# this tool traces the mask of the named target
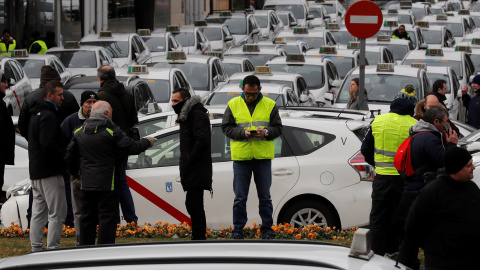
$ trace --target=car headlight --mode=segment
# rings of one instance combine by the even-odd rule
[[[29,195],[29,194],[31,190],[31,183],[29,182],[22,185],[18,185],[12,186],[8,191],[7,189],[6,197],[9,198],[11,197],[9,196],[18,196]]]

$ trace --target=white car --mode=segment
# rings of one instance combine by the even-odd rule
[[[376,65],[379,63],[395,63],[395,60],[392,53],[387,47],[383,46],[366,46],[365,55],[366,58],[370,66],[371,65]],[[357,46],[358,48],[359,46],[359,42]]]
[[[306,51],[310,49],[310,48],[306,42],[299,40],[295,40],[283,38],[276,38],[272,41],[261,41],[257,43],[260,47],[260,48],[265,47],[276,47],[284,50],[287,54],[296,53],[305,53]]]
[[[263,9],[267,10],[284,11],[288,11],[292,12],[297,20],[297,27],[309,27],[309,22],[315,18],[309,14],[308,5],[306,0],[265,0]]]
[[[339,1],[335,0],[327,0],[325,1],[319,1],[321,5],[323,5],[325,8],[330,17],[330,21],[338,23],[342,22],[344,17],[346,13],[346,11],[342,4]]]
[[[231,48],[223,54],[226,56],[232,56],[243,57],[247,58],[252,62],[254,66],[264,66],[266,62],[275,57],[281,55],[286,55],[286,51],[276,46],[263,46],[260,44],[245,44],[244,46]]]
[[[414,25],[404,24],[406,32],[410,37],[412,45],[412,49],[421,50],[428,48],[428,44],[425,43],[423,35],[422,30],[418,25]],[[392,36],[395,30],[398,29],[399,25],[398,21],[394,18],[387,18],[384,22],[383,26],[380,29],[371,39],[376,38],[381,35]]]
[[[310,29],[306,28],[298,27],[294,27],[293,30],[285,30],[279,33],[278,38],[286,38],[287,40],[291,39],[296,40],[301,40],[306,42],[310,48],[318,48],[318,49],[322,46],[332,46],[337,44],[335,39],[329,30]]]
[[[12,116],[18,116],[22,105],[26,96],[33,91],[30,80],[24,71],[22,65],[14,59],[3,55],[0,59],[0,68],[6,77],[7,81],[7,88],[3,100],[6,105],[8,110]]]
[[[360,62],[360,50],[356,48],[337,48],[337,46],[323,46],[318,50],[314,49],[307,51],[306,56],[313,56],[330,59],[334,64],[337,72],[340,79],[343,79],[350,70],[358,66]],[[367,59],[367,65],[369,64]]]
[[[254,12],[254,16],[261,29],[262,35],[262,39],[271,41],[277,36],[279,32],[283,30],[283,23],[278,17],[274,10],[257,10]]]
[[[240,72],[245,72],[254,71],[255,68],[253,64],[249,59],[244,57],[229,56],[225,56],[221,59],[223,64],[223,65],[226,72],[229,77],[235,73]]]
[[[236,42],[234,37],[227,26],[223,24],[208,24],[204,26],[196,26],[200,29],[210,42],[211,50],[216,51],[224,52],[230,48],[235,46]]]
[[[326,24],[327,23],[331,22],[330,16],[324,6],[311,1],[308,2],[309,6],[309,14],[313,16],[314,18],[309,22],[310,24],[310,28],[324,28]]]
[[[182,46],[171,32],[161,31],[156,32],[152,34],[149,29],[140,29],[136,31],[145,43],[147,47],[150,51],[150,56],[154,56],[165,55],[170,51],[182,51]]]
[[[457,43],[462,41],[464,36],[472,32],[467,19],[463,17],[457,16],[448,16],[445,14],[426,16],[421,21],[428,21],[430,25],[442,25],[446,26],[448,30],[450,30],[454,38]]]
[[[296,27],[298,24],[297,20],[294,15],[293,12],[289,11],[276,11],[277,15],[282,22],[284,26],[284,30],[288,30],[292,28],[292,27]]]
[[[425,42],[429,45],[434,45],[442,47],[454,47],[456,42],[451,32],[445,26],[441,25],[434,25],[430,26],[428,21],[419,21],[417,22],[422,31]]]
[[[346,26],[342,26],[338,23],[327,23],[326,25],[326,29],[329,30],[332,35],[335,39],[337,43],[337,44],[346,45],[350,42],[354,42],[359,40],[351,34],[347,29]]]
[[[175,37],[178,42],[182,45],[182,50],[187,54],[202,54],[206,51],[210,51],[211,49],[210,43],[208,39],[202,31],[197,27],[193,25],[186,25],[178,29],[178,26],[167,26],[167,29],[162,29],[154,31],[154,33],[162,31],[168,31],[172,33]]]
[[[229,11],[222,11],[222,12],[215,14],[210,15],[205,19],[209,25],[212,24],[223,24],[227,26],[230,32],[234,38],[236,42],[235,46],[238,46],[249,43],[254,43],[261,40],[261,32],[260,27],[253,14],[247,13],[232,13]]]
[[[38,89],[40,85],[41,66],[47,65],[52,67],[57,70],[63,83],[72,76],[72,73],[66,69],[62,62],[54,55],[42,54],[28,54],[24,57],[11,57],[19,62],[22,66],[31,83],[32,89]]]
[[[92,34],[84,36],[80,41],[80,45],[100,46],[104,47],[119,67],[125,67],[136,64],[141,63],[150,56],[150,51],[143,40],[136,34],[113,34],[105,30],[98,35]]]
[[[394,59],[399,64],[401,61],[409,51],[413,50],[413,45],[409,40],[397,39],[393,39],[388,35],[379,35],[376,40],[374,39],[366,39],[366,46],[384,46],[388,48],[393,55]],[[418,52],[424,52],[423,50]]]
[[[387,270],[404,270],[408,268],[390,259],[374,254],[370,249],[370,237],[367,229],[360,229],[356,232],[351,248],[334,244],[309,241],[268,241],[264,240],[254,241],[245,240],[241,241],[230,240],[216,241],[199,241],[195,243],[187,241],[155,243],[106,245],[77,247],[65,249],[55,249],[32,253],[22,256],[6,258],[0,261],[0,269],[27,269],[34,267],[41,269],[57,269],[61,270],[72,269],[72,266],[86,270],[106,270],[115,269],[122,270],[135,268],[144,270],[169,269],[176,270],[225,269],[238,270],[249,269],[253,270],[266,269],[276,269],[280,270],[293,269],[303,270],[312,269],[335,269],[358,270],[364,269]]]
[[[390,9],[382,11],[382,13],[384,20],[390,18],[395,18],[397,19],[399,24],[409,24],[414,25],[415,23],[415,19],[413,15],[410,11],[406,10],[393,9]]]

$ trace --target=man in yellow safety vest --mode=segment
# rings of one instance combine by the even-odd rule
[[[34,31],[31,35],[30,39],[31,39],[32,42],[29,48],[29,54],[45,54],[48,49],[47,45],[44,41],[40,39],[40,34],[38,31]]]
[[[8,29],[4,29],[2,39],[0,39],[0,56],[11,55],[11,52],[15,49],[16,45],[16,41],[11,37],[11,34],[9,30]]]
[[[233,208],[233,222],[234,226],[233,235],[234,239],[243,239],[243,229],[247,221],[246,205],[250,183],[253,174],[259,200],[259,213],[262,220],[261,233],[263,239],[274,239],[275,235],[272,229],[273,221],[273,208],[270,193],[270,188],[272,181],[271,160],[275,157],[274,148],[274,139],[281,135],[283,127],[275,101],[264,96],[260,93],[261,89],[260,80],[255,75],[250,75],[244,78],[241,87],[243,92],[240,96],[230,100],[224,115],[221,128],[224,134],[231,139],[230,147],[234,173],[233,185],[235,196]]]

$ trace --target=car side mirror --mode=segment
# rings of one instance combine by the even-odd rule
[[[157,103],[158,102],[150,102],[152,103],[148,103],[148,107],[147,114],[151,114],[158,113],[162,111],[159,107]]]
[[[331,83],[332,87],[337,88],[339,88],[341,84],[341,81],[339,80],[335,80]]]
[[[424,43],[419,45],[419,49],[426,50],[428,48],[428,44]]]
[[[324,17],[322,18],[326,19],[330,19],[331,18],[330,15],[324,15]]]
[[[314,18],[314,16],[312,15],[308,15],[306,18],[307,22],[309,20],[313,20]]]
[[[133,58],[132,60],[137,61],[138,61],[140,54],[138,53],[134,53]]]
[[[290,22],[289,26],[291,27],[296,26],[297,26],[298,23],[294,21]]]
[[[233,36],[226,36],[224,39],[225,42],[230,41],[234,40],[233,39]]]
[[[324,94],[324,98],[326,101],[330,101],[333,105],[334,100],[334,96],[333,93],[329,92],[328,92]]]
[[[258,29],[253,29],[251,33],[253,35],[260,33],[260,30]]]
[[[300,97],[300,102],[303,103],[308,102],[309,100],[309,99],[308,95],[304,94],[301,94]]]

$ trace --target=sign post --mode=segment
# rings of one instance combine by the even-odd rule
[[[365,51],[366,43],[365,39],[373,36],[380,30],[383,20],[382,10],[373,2],[367,0],[363,0],[353,3],[348,9],[345,16],[345,24],[348,31],[354,36],[360,39],[360,49],[359,84],[358,102],[359,106],[365,102],[364,92],[365,86]]]

